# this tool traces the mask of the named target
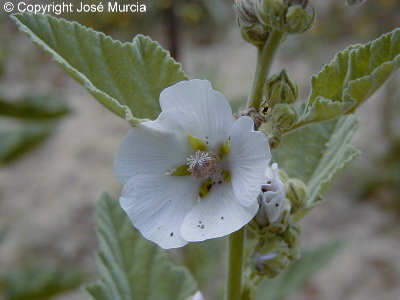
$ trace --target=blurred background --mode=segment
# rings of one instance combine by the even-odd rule
[[[1,12],[0,21],[0,281],[4,299],[88,299],[80,285],[96,279],[95,252],[98,246],[95,234],[94,206],[104,191],[118,197],[121,187],[113,175],[113,158],[129,127],[127,123],[101,106],[77,83],[18,31],[7,15]],[[287,299],[336,300],[400,299],[400,78],[399,73],[359,110],[360,126],[354,137],[354,145],[363,152],[340,177],[326,195],[327,200],[301,221],[303,249],[312,249],[336,239],[344,241],[342,249],[307,281],[295,295]],[[64,18],[77,21],[122,41],[130,41],[137,32],[149,35],[171,51],[172,55],[183,64],[185,71],[193,78],[208,78],[235,106],[247,96],[255,67],[256,48],[242,40],[234,18],[231,1],[193,0],[146,0],[147,12],[142,14],[124,13],[63,14]],[[310,32],[297,36],[290,36],[281,48],[273,67],[274,74],[284,68],[300,88],[300,99],[306,99],[310,89],[310,78],[339,51],[354,43],[364,43],[400,25],[400,0],[372,0],[359,7],[346,7],[344,1],[314,1],[317,14],[316,24]],[[208,299],[219,299],[224,286],[215,277],[223,278],[224,239],[189,245],[171,256],[189,266]],[[22,282],[25,290],[18,289]]]

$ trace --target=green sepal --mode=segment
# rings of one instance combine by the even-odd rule
[[[231,175],[230,171],[226,170],[223,170],[222,172],[223,180],[226,182],[230,182],[231,180]]]
[[[206,179],[202,184],[200,188],[199,195],[199,197],[200,199],[204,199],[208,194],[212,187],[212,180],[210,179]]]
[[[198,151],[207,151],[207,147],[205,143],[201,140],[200,139],[189,134],[187,134],[187,136],[189,143],[193,149],[193,150]]]
[[[184,176],[191,175],[191,171],[190,173],[188,165],[183,165],[179,167],[172,171],[169,175],[174,176]]]
[[[230,146],[229,141],[225,141],[221,146],[220,148],[219,155],[221,159],[228,155],[230,151]]]

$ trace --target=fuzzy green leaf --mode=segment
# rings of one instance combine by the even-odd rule
[[[177,82],[187,79],[179,64],[172,59],[169,54],[157,43],[142,35],[137,35],[131,43],[122,43],[94,30],[85,27],[75,22],[71,22],[46,15],[25,13],[12,15],[20,30],[24,33],[36,44],[46,52],[64,69],[81,84],[85,86],[96,99],[113,112],[129,121],[133,125],[149,119],[155,119],[160,112],[159,97],[161,91]]]
[[[333,119],[345,114],[352,113],[376,91],[400,66],[400,27],[390,33],[386,34],[375,40],[366,44],[360,45],[354,45],[337,54],[331,63],[325,66],[322,71],[312,78],[312,91],[303,113],[295,127],[299,127],[307,123]]]
[[[296,291],[310,279],[312,275],[331,260],[338,252],[342,248],[343,244],[342,242],[333,242],[316,249],[305,251],[300,259],[294,263],[285,271],[277,277],[272,279],[266,279],[261,283],[258,291],[256,300],[280,300],[285,298]]]
[[[38,119],[52,119],[61,117],[65,115],[71,111],[66,104],[57,97],[45,96],[28,96],[16,101],[11,101],[3,99],[0,99],[0,115],[3,116],[18,118],[23,119],[29,119],[33,120]]]
[[[309,125],[283,136],[280,147],[272,153],[275,160],[287,173],[291,177],[297,178],[301,180],[307,185],[309,196],[306,204],[306,208],[312,208],[320,199],[319,194],[323,192],[331,183],[336,174],[354,159],[358,152],[350,143],[351,138],[358,125],[355,115],[348,115],[338,119]]]
[[[6,129],[0,131],[0,165],[9,163],[14,161],[19,158],[23,155],[34,149],[47,139],[53,131],[55,127],[55,122],[46,122],[42,123],[36,123],[24,124],[18,129]]]
[[[30,266],[19,267],[6,272],[0,272],[0,298],[3,299],[1,296],[9,300],[23,300],[32,299],[39,300],[52,299],[57,295],[79,288],[79,287],[87,277],[86,275],[76,270],[71,269],[65,266],[62,268],[58,268],[41,265],[28,265]]]
[[[118,200],[104,194],[97,205],[97,215],[98,235],[100,246],[98,257],[98,265],[101,275],[99,282],[88,287],[87,290],[94,300],[103,300],[183,300],[196,292],[196,284],[192,276],[186,268],[174,265],[157,245],[146,240],[134,229],[130,221],[119,205]]]

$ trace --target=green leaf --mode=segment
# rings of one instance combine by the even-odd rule
[[[183,263],[192,273],[195,277],[199,285],[199,290],[208,290],[210,299],[223,299],[224,284],[225,270],[224,265],[226,252],[225,254],[226,238],[219,238],[217,239],[212,239],[204,241],[200,243],[190,243],[181,249]]]
[[[320,199],[319,194],[323,192],[331,183],[336,174],[354,159],[359,152],[350,143],[351,138],[357,127],[357,121],[355,115],[348,115],[338,119],[309,125],[283,136],[280,146],[273,154],[274,159],[286,172],[289,176],[302,180],[307,185],[309,196],[306,204],[306,208],[312,208]]]
[[[290,266],[289,268],[277,277],[273,279],[264,279],[261,283],[258,291],[256,300],[279,300],[283,299],[296,291],[310,279],[313,275],[333,258],[343,246],[343,242],[333,242],[313,250],[310,250],[303,253],[301,258]]]
[[[87,276],[80,272],[64,266],[63,268],[58,268],[41,265],[31,265],[29,266],[19,267],[7,272],[0,272],[0,279],[1,284],[0,291],[0,297],[3,292],[4,299],[13,300],[25,300],[30,299],[41,300],[50,299],[62,293],[76,289],[83,283]]]
[[[15,102],[7,101],[9,100],[0,99],[0,115],[10,117],[25,119],[49,119],[58,118],[63,116],[70,112],[70,110],[66,104],[58,98],[49,96],[28,96]]]
[[[20,129],[4,130],[0,130],[0,165],[9,163],[14,161],[30,151],[34,150],[38,146],[49,137],[52,132],[54,128],[55,124],[54,122],[47,122],[43,123],[38,123],[26,124],[22,125]]]
[[[146,240],[134,229],[130,221],[119,205],[117,200],[105,194],[100,200],[97,207],[98,236],[100,245],[98,256],[98,264],[101,278],[99,282],[88,287],[87,290],[93,299],[134,300],[182,300],[196,292],[196,284],[192,276],[186,268],[174,265],[157,245]]]
[[[333,119],[345,114],[352,113],[376,91],[400,66],[400,27],[390,33],[386,34],[375,40],[366,44],[350,46],[345,50],[337,54],[330,64],[326,65],[321,72],[312,78],[312,90],[304,111],[295,127],[299,127],[307,123]]]
[[[24,33],[36,44],[46,52],[63,68],[80,83],[85,86],[95,98],[113,112],[129,121],[133,126],[148,119],[155,119],[160,112],[159,97],[160,93],[163,89],[187,78],[182,69],[159,44],[146,37],[138,34],[131,43],[123,43],[116,41],[105,35],[80,25],[75,22],[71,22],[46,15],[23,13],[10,16],[17,24],[20,30]]]

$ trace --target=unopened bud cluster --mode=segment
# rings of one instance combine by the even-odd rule
[[[263,25],[277,30],[291,34],[304,32],[312,26],[314,20],[315,14],[313,7],[309,4],[309,0],[255,0],[255,10],[258,17]]]
[[[235,0],[234,5],[234,9],[237,16],[238,24],[241,30],[241,34],[244,40],[257,46],[262,46],[266,41],[268,37],[269,33],[269,29],[261,24],[255,10],[254,4],[254,0]]]
[[[270,77],[266,82],[264,86],[266,101],[269,106],[272,107],[279,103],[285,103],[290,104],[295,102],[298,96],[298,89],[297,85],[290,80],[286,72],[286,70],[282,70],[279,74],[276,74]]]
[[[298,119],[298,114],[294,103],[298,96],[298,86],[290,80],[285,70],[282,70],[281,72],[270,77],[266,82],[264,86],[264,100],[261,105],[260,110],[265,116],[266,122],[261,125],[259,130],[265,133],[269,139],[271,148],[274,148],[278,146],[282,132],[291,128],[295,124]]]
[[[235,0],[234,7],[243,38],[256,46],[261,45],[265,42],[271,29],[277,30],[282,32],[291,34],[304,32],[312,26],[315,14],[314,10],[307,0]]]
[[[300,256],[299,240],[300,232],[298,225],[293,222],[291,218],[287,218],[286,222],[276,223],[270,225],[262,231],[256,246],[250,260],[250,264],[253,272],[254,272],[259,276],[266,276],[270,278],[274,277],[286,269],[293,262],[297,260]]]
[[[275,277],[292,263],[300,257],[299,239],[300,233],[300,229],[295,220],[306,210],[307,188],[301,180],[289,177],[281,168],[279,171],[279,180],[284,187],[284,200],[280,204],[284,204],[284,208],[279,218],[272,218],[269,215],[269,222],[259,222],[260,213],[249,225],[252,233],[256,238],[257,242],[250,259],[250,265],[251,271],[259,276]]]

